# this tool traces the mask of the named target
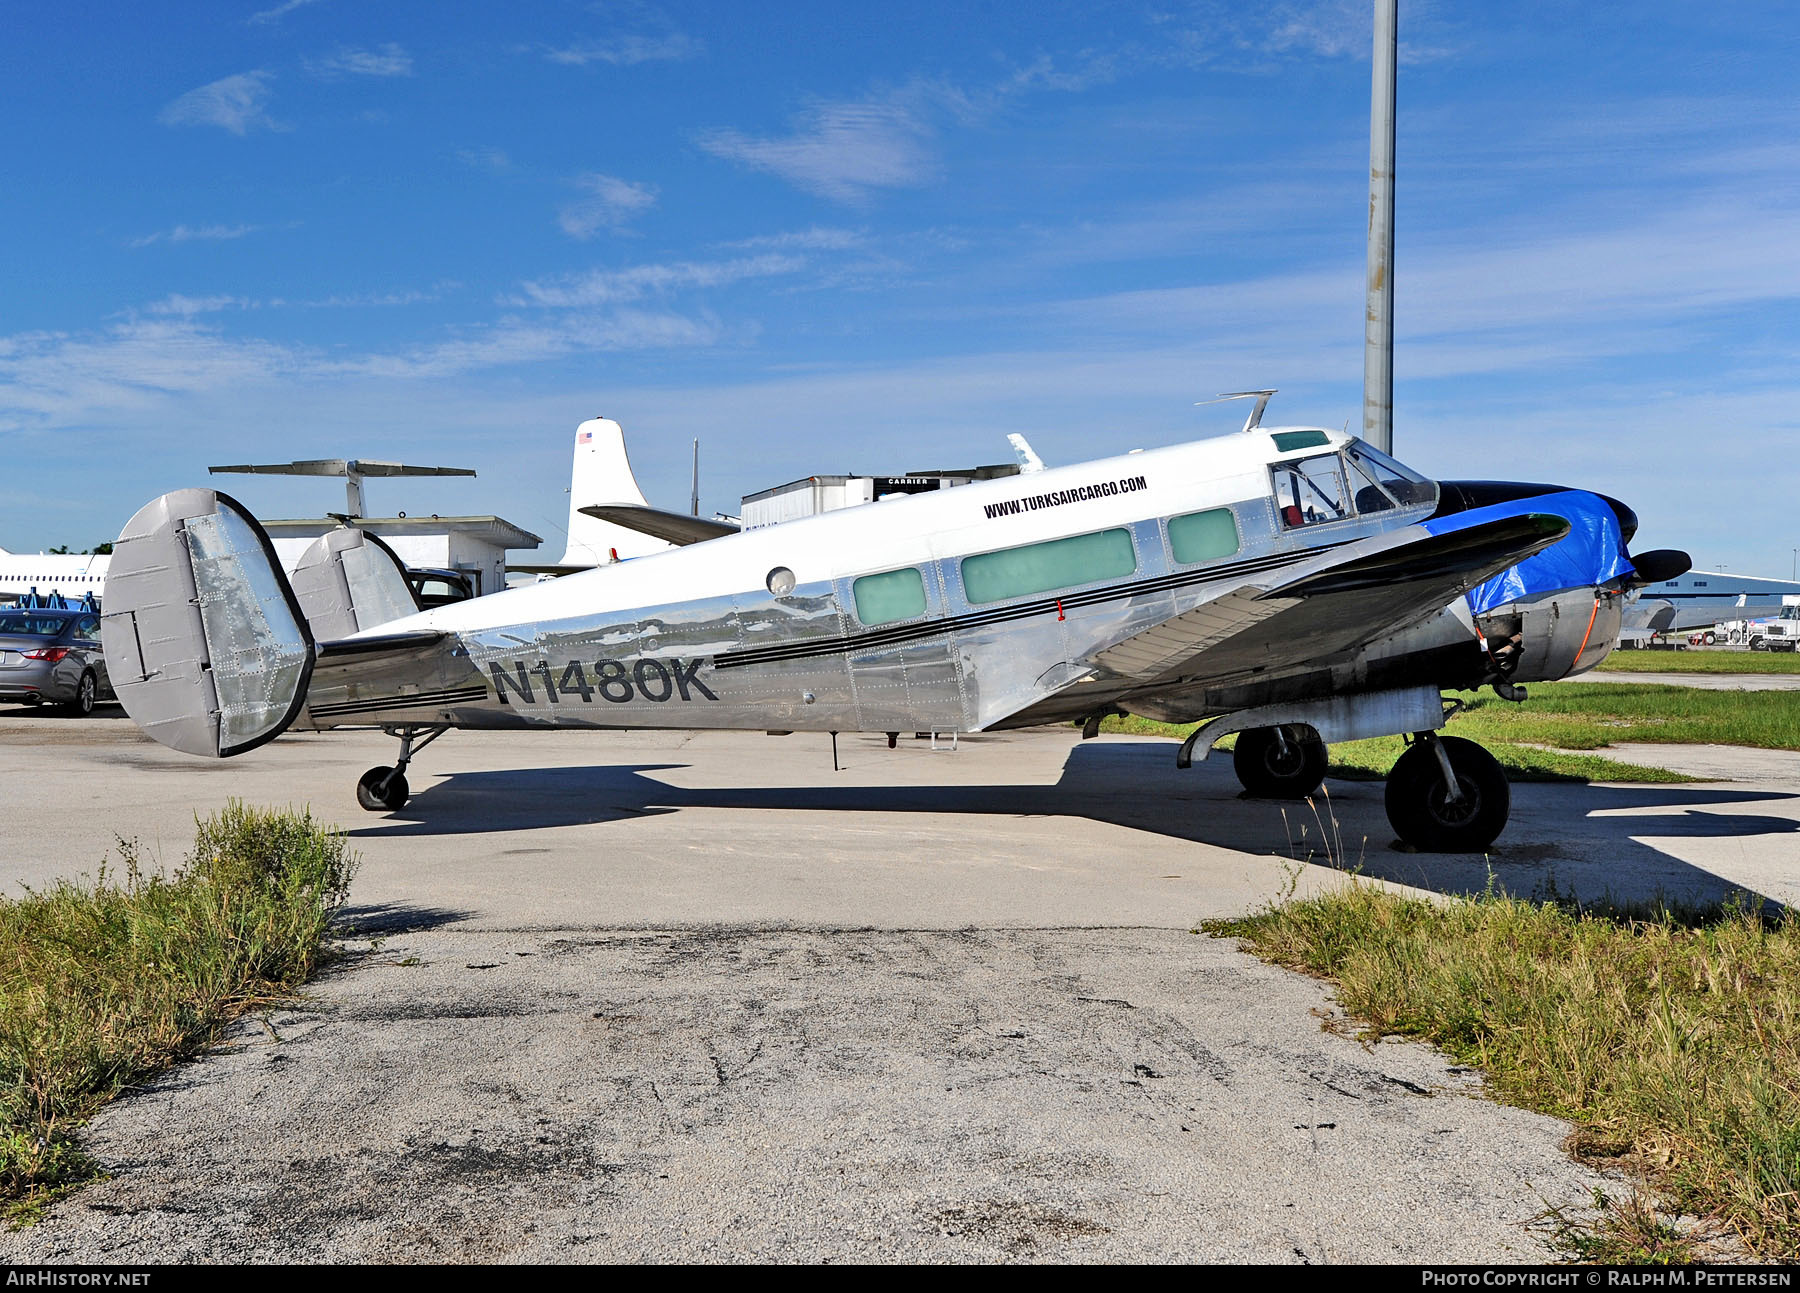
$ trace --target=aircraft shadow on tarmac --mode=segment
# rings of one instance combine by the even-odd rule
[[[333,922],[339,931],[360,936],[385,936],[398,933],[413,933],[435,929],[469,919],[474,913],[459,910],[418,906],[409,904],[367,904],[345,906],[337,912]]]
[[[453,773],[421,792],[383,824],[349,832],[359,837],[440,836],[591,825],[700,808],[858,814],[927,813],[945,815],[1086,818],[1131,829],[1243,851],[1261,859],[1324,865],[1447,893],[1481,893],[1492,881],[1512,893],[1640,900],[1663,897],[1710,903],[1747,887],[1641,841],[1761,836],[1783,838],[1800,831],[1800,794],[1683,784],[1622,786],[1540,783],[1513,786],[1513,821],[1488,856],[1400,852],[1385,816],[1382,783],[1332,780],[1312,804],[1245,798],[1226,758],[1215,758],[1184,772],[1174,768],[1174,744],[1105,742],[1075,746],[1056,784],[957,785],[955,757],[946,758],[941,785],[879,784],[880,755],[875,743],[848,747],[849,767],[805,786],[689,788],[668,784],[654,774],[690,767],[683,763],[649,763]],[[1782,804],[1793,816],[1705,811],[1759,803]],[[1333,848],[1320,849],[1321,835],[1331,836]]]
[[[121,720],[127,723],[132,721],[124,707],[115,701],[102,700],[97,702],[91,714],[79,718],[64,714],[60,707],[52,704],[33,705],[15,704],[0,704],[0,720],[36,718],[65,718],[72,722],[96,720]]]

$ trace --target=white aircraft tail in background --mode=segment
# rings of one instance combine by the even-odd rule
[[[576,431],[571,481],[567,548],[559,564],[570,567],[590,567],[666,550],[672,546],[668,542],[584,513],[584,508],[617,505],[647,508],[647,501],[635,478],[628,458],[621,424],[609,418],[596,418],[581,422]]]
[[[610,418],[593,418],[577,426],[571,481],[567,548],[561,560],[553,564],[512,564],[507,568],[512,572],[557,577],[737,532],[736,525],[653,508],[648,504],[630,466],[621,425]]]

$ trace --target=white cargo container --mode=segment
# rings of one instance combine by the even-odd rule
[[[901,476],[817,475],[742,497],[740,515],[742,529],[749,530],[892,497],[932,491],[1015,474],[1021,469],[1015,464],[997,464],[962,470],[919,472]]]

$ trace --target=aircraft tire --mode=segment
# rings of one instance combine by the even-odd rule
[[[1257,798],[1302,799],[1316,791],[1323,780],[1328,762],[1328,751],[1324,742],[1315,737],[1297,738],[1289,736],[1285,756],[1273,728],[1252,728],[1238,734],[1233,756],[1234,769],[1247,794]]]
[[[1386,782],[1385,805],[1390,824],[1402,840],[1425,852],[1474,853],[1488,848],[1506,826],[1510,811],[1510,786],[1498,761],[1482,746],[1460,737],[1437,737],[1443,742],[1465,800],[1460,804],[1449,804],[1440,763],[1427,743],[1417,742],[1401,754]]]
[[[409,797],[409,786],[403,774],[392,775],[392,780],[387,780],[395,770],[387,765],[370,768],[359,780],[356,793],[359,806],[370,812],[393,811],[403,807]],[[382,788],[383,781],[388,781],[384,792]]]
[[[95,706],[97,695],[97,681],[92,671],[84,671],[80,678],[74,696],[61,706],[64,713],[73,717],[86,717],[91,715]]]

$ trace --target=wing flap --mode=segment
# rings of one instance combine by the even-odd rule
[[[1262,589],[1235,591],[1139,634],[1099,654],[1099,663],[1119,674],[1139,678],[1156,678],[1201,652],[1255,626],[1294,603],[1290,601],[1268,599]]]

